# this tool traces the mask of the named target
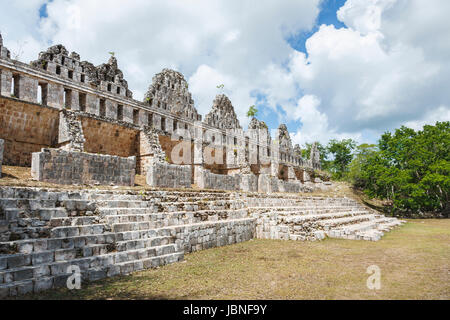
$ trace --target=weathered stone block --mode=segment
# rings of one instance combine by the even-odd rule
[[[151,161],[147,169],[147,184],[154,187],[179,188],[191,188],[191,180],[192,170],[190,165],[176,165],[167,163],[163,163],[158,161]]]
[[[136,157],[125,158],[114,156],[96,155],[94,154],[56,149],[42,149],[42,151],[32,155],[32,176],[35,180],[60,184],[81,184],[108,185],[112,184],[126,186],[133,186],[134,184],[136,165]]]

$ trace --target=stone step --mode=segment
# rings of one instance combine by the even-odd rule
[[[70,226],[66,226],[56,227],[52,229],[50,233],[52,238],[65,238],[78,236],[83,235],[92,235],[101,234],[108,230],[109,226],[105,224],[91,224],[93,225]]]
[[[390,221],[390,218],[375,218],[368,221],[350,225],[340,227],[327,231],[327,235],[333,238],[337,238],[356,239],[355,235],[359,232],[363,232],[371,230],[377,230],[378,225],[385,223]]]
[[[255,214],[261,214],[263,215],[267,213],[276,213],[280,215],[292,214],[295,215],[323,214],[337,212],[353,212],[362,211],[363,208],[365,212],[366,211],[364,208],[356,207],[347,207],[331,208],[323,207],[325,208],[302,207],[279,207],[277,208],[266,208],[261,210],[255,209],[249,210],[250,213]]]
[[[116,235],[112,233],[101,233],[103,234],[78,236],[59,238],[51,238],[31,239],[1,242],[0,243],[0,254],[21,253],[39,253],[48,250],[68,249],[77,248],[83,248],[81,247],[97,244],[113,244],[116,240]]]
[[[88,225],[99,224],[101,219],[100,216],[94,215],[92,216],[77,216],[73,217],[57,218],[53,218],[49,221],[49,225],[54,228],[54,227],[71,226],[83,226]]]
[[[115,266],[120,267],[120,274],[124,275],[129,274],[133,272],[144,270],[144,269],[155,268],[176,262],[183,261],[184,257],[184,252],[175,252],[173,253],[160,256],[131,261],[116,264]]]
[[[154,257],[180,252],[176,244],[172,243],[170,244],[156,246],[148,248],[132,250],[118,252],[113,255],[114,259],[114,264],[116,265],[122,263]]]
[[[44,250],[38,253],[34,252],[26,253],[8,254],[0,256],[0,270],[9,270],[21,267],[30,266],[38,266],[44,264],[69,260],[86,257],[96,256],[106,254],[112,251],[116,247],[109,244],[92,244],[75,248],[48,250]]]
[[[375,219],[375,216],[368,214],[365,214],[361,215],[356,215],[349,217],[343,217],[341,218],[329,219],[316,222],[322,227],[323,227],[323,230],[327,231],[331,228],[335,228],[335,227],[347,225]]]
[[[182,224],[186,219],[197,220],[187,223],[192,223],[215,219],[218,220],[230,218],[240,218],[248,216],[248,213],[246,209],[231,210],[197,210],[191,211],[171,212],[155,213],[150,210],[140,209],[111,209],[113,210],[101,211],[102,218],[109,224],[136,222],[153,222],[164,221],[170,225],[173,224]]]
[[[37,211],[41,209],[49,209],[56,208],[65,209],[68,211],[95,211],[96,207],[95,203],[88,200],[78,199],[54,200],[56,199],[44,200],[39,199],[17,198],[2,198],[0,201],[0,208],[7,209],[20,209],[32,211]]]
[[[110,277],[122,274],[123,275],[149,268],[155,268],[184,260],[184,253],[180,252],[177,252],[159,256],[145,258],[140,260],[129,261],[112,265],[92,268],[85,270],[81,270],[81,275],[82,281],[96,281],[106,277]],[[0,284],[0,299],[12,296],[16,296],[31,293],[37,293],[54,288],[67,286],[67,278],[72,274],[63,273],[53,276],[41,276],[35,277],[25,280]]]
[[[115,243],[115,247],[118,252],[132,250],[149,248],[163,245],[174,244],[174,238],[169,236],[165,236],[163,237],[157,237],[142,239],[131,240],[127,240],[119,241]]]
[[[52,207],[54,208],[41,208],[34,210],[30,210],[14,208],[4,208],[3,211],[5,219],[6,220],[11,222],[16,221],[20,219],[33,218],[38,218],[45,221],[49,221],[53,218],[61,218],[69,216],[67,212],[64,208],[58,208]]]
[[[301,225],[302,223],[309,222],[318,222],[322,220],[326,220],[342,218],[351,217],[357,215],[365,215],[368,213],[364,211],[345,211],[341,212],[331,213],[315,214],[311,214],[301,215],[287,212],[282,214],[283,215],[278,214],[278,221],[282,223],[295,224]]]
[[[172,243],[142,249],[108,253],[102,253],[96,256],[78,257],[74,257],[66,255],[67,259],[63,260],[53,261],[41,259],[38,264],[32,265],[17,265],[0,271],[0,284],[5,284],[28,280],[45,276],[54,276],[66,274],[68,267],[72,265],[78,265],[82,271],[87,271],[91,268],[104,267],[132,261],[167,255],[179,252],[176,244]]]

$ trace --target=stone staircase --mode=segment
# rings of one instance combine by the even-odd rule
[[[242,242],[255,238],[295,240],[319,240],[325,237],[379,241],[384,232],[402,223],[396,219],[386,218],[350,199],[340,198],[307,197],[291,194],[267,194],[192,190],[180,191],[154,190],[143,193],[123,190],[98,190],[70,191],[4,187],[0,191],[0,297],[12,296],[64,286],[72,272],[69,267],[76,266],[80,268],[82,281],[91,281],[160,266],[183,260],[185,253]]]
[[[271,239],[300,240],[320,240],[326,237],[356,240],[363,240],[378,241],[388,231],[404,222],[394,218],[387,218],[349,198],[303,197],[288,195],[261,198],[255,198],[249,201],[249,214],[257,219],[256,235],[258,238]]]
[[[12,296],[45,290],[66,285],[69,267],[74,265],[80,267],[82,279],[90,281],[160,266],[183,260],[185,253],[253,239],[254,219],[248,217],[244,202],[227,193],[151,191],[141,195],[130,193],[104,191],[88,192],[46,191],[23,188],[1,188],[0,193],[0,297]]]

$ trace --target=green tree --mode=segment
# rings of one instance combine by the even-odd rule
[[[350,182],[356,187],[361,188],[365,188],[365,180],[361,176],[361,167],[367,163],[369,157],[373,156],[378,150],[377,145],[373,144],[362,144],[356,147],[356,151],[353,159],[349,165],[347,177]]]
[[[247,113],[247,117],[252,118],[252,117],[256,117],[256,116],[258,112],[258,111],[255,105],[251,105]]]
[[[383,134],[378,144],[379,151],[370,154],[365,161],[361,163],[360,180],[367,194],[371,196],[391,200],[393,204],[393,212],[399,212],[403,215],[418,214],[423,216],[425,212],[434,214],[441,213],[448,217],[449,207],[450,179],[450,122],[437,122],[435,126],[425,125],[422,131],[415,131],[404,126],[396,130],[394,134],[387,132]]]
[[[329,169],[333,175],[333,178],[337,179],[341,179],[346,176],[348,171],[348,167],[353,158],[353,151],[356,146],[356,142],[351,139],[344,139],[340,141],[333,139],[328,142],[327,149],[328,153],[333,159],[330,164]]]

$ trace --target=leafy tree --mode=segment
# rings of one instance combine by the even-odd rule
[[[356,146],[356,142],[351,139],[344,139],[340,141],[333,139],[329,141],[329,142],[326,148],[328,152],[333,158],[330,164],[329,169],[333,175],[334,179],[342,179],[347,174],[348,170],[348,166],[353,158],[353,153],[352,153]]]
[[[421,216],[425,213],[442,213],[448,217],[449,207],[450,179],[450,122],[437,122],[435,126],[425,125],[422,131],[415,131],[404,126],[396,130],[394,134],[387,132],[383,134],[378,144],[379,151],[371,153],[361,162],[359,179],[367,194],[371,196],[391,200],[393,204],[393,212],[400,212],[404,215],[417,214]]]
[[[362,144],[356,147],[356,151],[353,159],[349,165],[347,177],[350,182],[356,187],[361,188],[365,188],[365,180],[361,176],[361,167],[367,163],[369,157],[374,155],[379,150],[375,144]]]
[[[256,117],[256,116],[258,112],[258,111],[255,105],[251,105],[247,113],[247,117],[252,118],[252,117]]]

